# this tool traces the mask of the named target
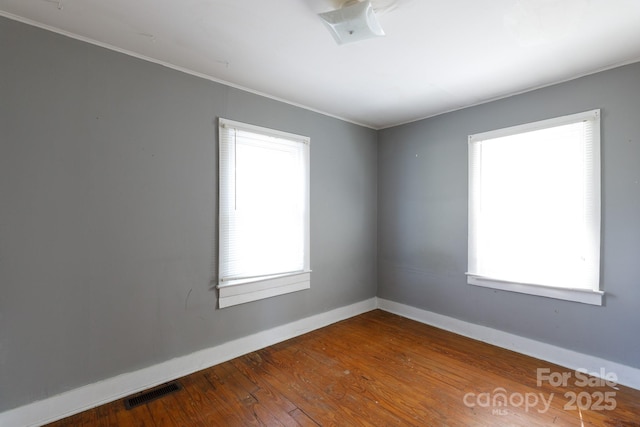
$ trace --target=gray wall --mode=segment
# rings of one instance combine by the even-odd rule
[[[603,358],[640,369],[640,342],[637,338],[640,325],[640,116],[640,62],[524,94],[379,132],[378,193],[379,297]],[[523,123],[589,110],[602,108],[602,249],[601,282],[606,293],[605,306],[599,307],[466,285],[467,238],[467,135]]]
[[[640,64],[630,65],[563,84],[379,132],[357,126],[14,22],[0,18],[0,412],[8,409],[318,313],[376,296],[388,299],[640,368],[640,342],[635,337],[639,325],[640,267]],[[605,306],[599,307],[468,286],[465,280],[467,239],[467,134],[602,107],[603,212],[602,281],[607,294]],[[311,136],[312,289],[218,311],[211,285],[214,276],[217,156],[215,119],[219,116]]]
[[[185,74],[6,19],[0,17],[0,412],[8,409],[266,329],[376,296],[376,249],[377,163],[376,132],[318,114]],[[216,309],[216,294],[209,284],[215,279],[214,264],[217,169],[216,120],[217,116],[311,136],[311,240],[312,289],[222,310]]]

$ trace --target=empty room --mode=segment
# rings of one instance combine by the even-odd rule
[[[402,426],[640,426],[640,2],[629,0],[180,0],[0,0],[0,426]]]

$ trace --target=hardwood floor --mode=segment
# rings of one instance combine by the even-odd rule
[[[49,426],[311,426],[326,425],[349,426],[640,426],[640,391],[617,385],[613,387],[565,368],[460,336],[385,312],[375,310],[179,379],[184,389],[127,411],[120,400],[51,424]],[[538,383],[537,368],[548,369]]]

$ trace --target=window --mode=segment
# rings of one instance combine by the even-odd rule
[[[219,262],[218,287],[220,308],[310,288],[309,230],[309,138],[219,118],[219,150],[220,166],[219,189]]]
[[[469,136],[469,235],[467,280],[469,284],[597,305],[603,304],[599,283],[600,247],[600,110],[586,112]]]

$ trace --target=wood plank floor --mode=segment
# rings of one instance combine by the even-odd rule
[[[50,424],[51,427],[75,426],[444,426],[640,426],[640,391],[617,385],[612,387],[562,367],[463,337],[379,310],[375,310],[179,379],[184,389],[127,411],[120,400]],[[538,385],[537,368],[548,369]],[[554,387],[554,381],[561,383],[562,374],[567,377],[564,383]]]

